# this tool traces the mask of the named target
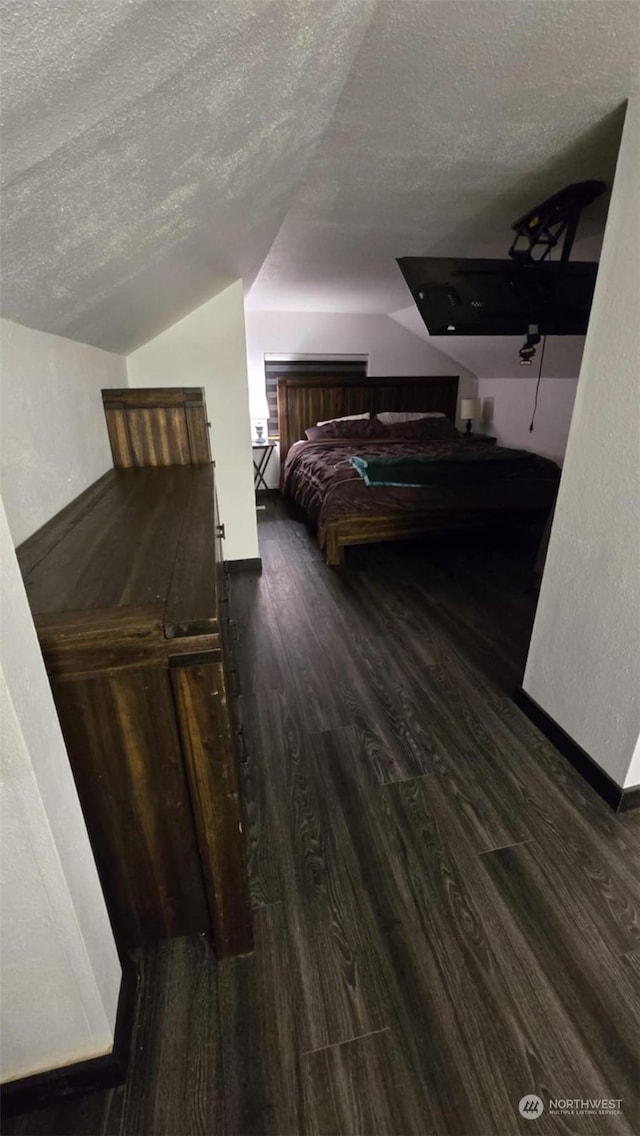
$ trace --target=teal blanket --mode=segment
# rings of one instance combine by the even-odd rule
[[[537,456],[527,451],[495,447],[470,450],[428,456],[422,455],[401,457],[361,456],[351,456],[349,460],[368,486],[419,487],[433,485],[453,486],[467,484],[476,484],[532,472],[538,468]]]

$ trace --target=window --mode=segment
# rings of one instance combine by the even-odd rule
[[[340,375],[367,376],[368,355],[353,355],[341,356],[325,354],[325,355],[280,354],[280,355],[265,355],[266,394],[268,405],[268,435],[270,440],[278,439],[279,433],[277,398],[277,378],[291,375],[298,377],[336,374]]]

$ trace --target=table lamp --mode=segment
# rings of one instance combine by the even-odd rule
[[[252,429],[252,441],[254,445],[266,444],[267,440],[266,434],[267,430],[267,420],[263,417],[251,419]]]
[[[480,418],[482,409],[481,398],[467,398],[460,401],[460,417],[467,420],[465,435],[470,436],[472,428],[472,420]]]
[[[266,394],[261,391],[255,393],[251,399],[250,404],[251,432],[251,438],[253,445],[260,445],[268,443],[268,431],[269,409]]]

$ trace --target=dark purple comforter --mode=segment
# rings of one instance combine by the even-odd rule
[[[551,461],[538,456],[535,470],[524,474],[505,469],[500,477],[490,483],[449,486],[399,487],[368,486],[349,462],[350,455],[407,456],[453,453],[471,444],[461,437],[429,441],[328,439],[296,443],[288,452],[283,471],[282,490],[301,507],[317,530],[320,547],[324,547],[327,525],[338,519],[367,512],[391,514],[406,513],[429,517],[431,527],[450,527],[459,521],[467,523],[471,514],[477,515],[477,519],[489,521],[511,513],[529,514],[533,517],[544,516],[554,502],[560,476],[560,469]]]

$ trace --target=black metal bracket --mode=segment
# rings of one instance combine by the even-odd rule
[[[543,202],[515,221],[511,226],[516,235],[509,250],[509,257],[522,264],[542,262],[547,258],[564,235],[560,259],[563,263],[569,260],[582,210],[606,190],[606,182],[592,180],[569,185]],[[518,248],[518,242],[524,240],[526,245]],[[534,250],[538,250],[539,255],[534,256]]]

